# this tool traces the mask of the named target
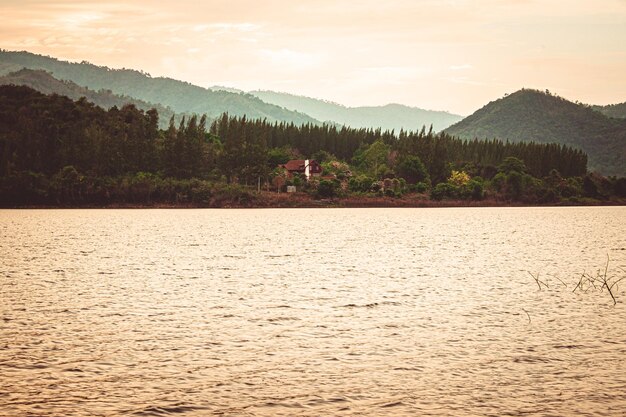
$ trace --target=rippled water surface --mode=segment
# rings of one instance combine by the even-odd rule
[[[234,416],[351,415],[592,415],[625,416],[626,409],[626,278],[621,289],[615,286],[616,306],[605,290],[573,291],[583,271],[596,274],[610,256],[608,275],[616,279],[626,275],[626,208],[601,208],[169,210],[0,210],[0,416],[230,415]],[[540,291],[529,271],[548,285]]]

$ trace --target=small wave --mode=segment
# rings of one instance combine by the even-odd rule
[[[395,371],[421,371],[424,369],[421,367],[396,367],[392,369]]]
[[[134,415],[145,416],[164,416],[172,414],[177,414],[195,411],[200,410],[206,410],[206,407],[192,406],[186,406],[181,405],[177,406],[149,406],[142,410],[137,411],[133,413]]]
[[[286,321],[296,321],[300,320],[299,318],[295,317],[276,317],[272,318],[269,318],[267,321],[271,323],[275,322]]]
[[[533,356],[521,356],[514,359],[513,358],[513,362],[518,363],[546,363],[556,361],[561,361],[563,360],[552,358]]]
[[[402,406],[405,404],[401,401],[397,401],[395,402],[389,403],[379,406],[382,408],[388,408],[400,406]]]
[[[358,305],[358,304],[351,303],[339,307],[342,308],[375,308],[381,306],[388,305],[397,306],[402,305],[402,303],[394,301],[385,301],[381,302],[376,302]]]
[[[288,402],[276,402],[270,401],[265,403],[261,406],[274,408],[274,407],[295,408],[305,408],[305,406],[297,402],[290,403]]]
[[[16,369],[24,369],[28,370],[33,369],[45,369],[49,367],[49,365],[42,363],[37,363],[33,364],[20,364],[13,366],[12,367]]]
[[[310,407],[313,407],[327,404],[331,404],[346,403],[351,401],[348,398],[344,397],[331,397],[329,398],[319,398],[313,399],[307,402],[306,405]]]

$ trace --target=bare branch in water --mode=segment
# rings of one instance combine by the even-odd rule
[[[529,271],[527,271],[535,281],[537,284],[539,288],[540,291],[542,289],[540,285],[544,285],[547,289],[548,288],[550,287],[544,282],[539,279],[539,273],[537,273],[537,276],[535,276]]]
[[[575,286],[572,291],[573,293],[578,290],[581,292],[587,293],[591,290],[602,292],[605,287],[615,306],[617,302],[616,296],[619,289],[619,283],[624,280],[626,280],[626,276],[616,278],[609,276],[608,272],[609,270],[610,258],[607,253],[607,260],[603,271],[600,269],[597,270],[595,276],[587,273],[583,271]],[[549,289],[547,284],[539,279],[539,273],[534,276],[531,272],[527,271],[535,281],[541,291],[542,285]],[[557,276],[553,275],[556,278],[567,288],[567,284]],[[618,266],[618,271],[626,272],[624,268]]]
[[[609,283],[607,277],[608,267],[610,260],[608,254],[607,255],[607,262],[605,268],[604,275],[599,275],[597,276],[601,279],[602,285],[601,289],[605,287],[606,287],[608,292],[612,299],[614,303],[615,306],[617,304],[616,299],[611,289],[613,285],[609,285]]]
[[[556,275],[551,275],[558,280],[567,288],[567,284]]]

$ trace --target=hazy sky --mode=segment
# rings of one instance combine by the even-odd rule
[[[332,100],[347,105],[375,105],[393,102],[426,108],[468,114],[490,101],[523,87],[547,89],[572,100],[598,104],[626,102],[626,0],[354,0],[258,0],[156,1],[0,0],[0,47],[9,50],[24,50],[76,61],[86,60],[96,64],[145,70],[155,76],[167,76],[204,86],[221,85],[245,89],[270,89]]]

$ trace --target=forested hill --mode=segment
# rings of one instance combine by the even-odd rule
[[[525,141],[532,141],[540,143],[556,143],[576,147],[588,154],[590,171],[597,171],[605,175],[613,175],[622,176],[626,175],[626,120],[610,118],[588,106],[577,104],[545,92],[523,89],[504,98],[491,102],[460,122],[446,129],[446,133],[463,138],[497,138],[514,142]]]
[[[394,129],[397,133],[400,129],[409,130],[419,130],[423,126],[433,126],[434,131],[439,131],[462,119],[462,116],[456,115],[441,111],[433,111],[396,104],[389,104],[384,106],[362,107],[347,107],[336,103],[307,97],[269,91],[262,91],[258,90],[249,92],[266,102],[289,109],[305,113],[321,121],[328,121],[355,128],[380,128],[388,130]]]
[[[214,118],[225,112],[234,115],[256,118],[265,118],[269,121],[283,121],[297,124],[320,123],[308,115],[285,109],[275,105],[266,103],[257,97],[247,94],[237,94],[222,90],[216,91],[169,78],[154,78],[144,72],[127,69],[114,69],[94,65],[88,62],[72,63],[23,51],[17,52],[0,50],[0,76],[23,68],[44,70],[51,73],[55,78],[72,81],[77,84],[94,90],[107,89],[116,94],[128,96],[141,100],[169,107],[176,113],[188,113],[205,114],[210,118]]]
[[[84,97],[89,101],[107,110],[115,106],[121,109],[124,105],[131,104],[140,109],[146,111],[154,108],[158,111],[160,118],[160,128],[166,128],[170,119],[174,114],[172,110],[161,105],[147,102],[126,96],[117,95],[108,90],[103,89],[96,91],[80,86],[71,81],[65,81],[56,79],[49,73],[43,70],[22,69],[0,77],[0,85],[22,85],[27,86],[45,94],[56,94],[68,97],[74,100]]]

